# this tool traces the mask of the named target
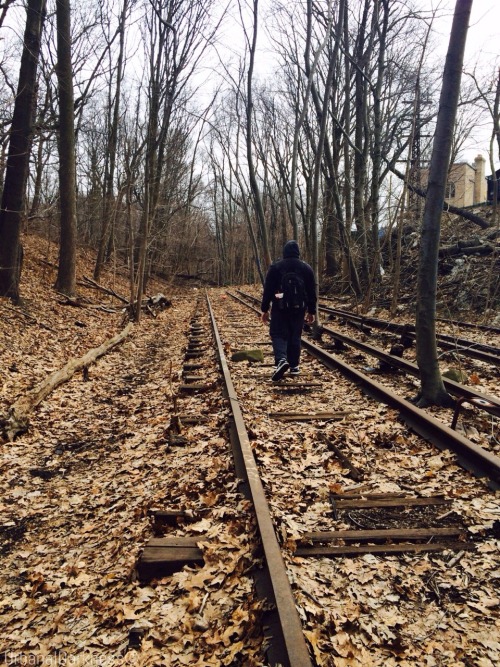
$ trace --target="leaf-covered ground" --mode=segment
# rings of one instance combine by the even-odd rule
[[[169,447],[168,430],[186,347],[188,327],[197,305],[197,290],[176,294],[168,285],[152,285],[148,292],[168,291],[174,305],[154,318],[146,314],[123,344],[92,365],[86,378],[81,372],[60,387],[32,413],[29,432],[1,445],[0,555],[1,559],[0,654],[7,664],[136,665],[261,665],[260,604],[254,600],[252,580],[248,572],[254,561],[251,542],[253,525],[246,501],[238,493],[225,432],[226,408],[217,384],[213,358],[208,358],[208,382],[214,386],[209,394],[178,399],[179,412],[204,412],[209,422],[185,430],[186,447]],[[48,258],[37,253],[37,239],[27,239],[22,291],[26,305],[17,309],[5,300],[0,303],[1,409],[4,413],[14,401],[71,358],[78,357],[121,330],[124,314],[62,305],[52,288],[55,247]],[[206,564],[200,569],[189,568],[153,585],[140,585],[134,571],[143,546],[154,533],[150,513],[152,509],[185,510],[194,518],[167,529],[165,534],[199,536]],[[109,274],[101,282],[127,296],[126,272],[121,276]],[[80,287],[78,292],[96,305],[117,306],[117,301]],[[132,630],[143,637],[139,651],[130,647]],[[80,275],[91,275],[91,262],[81,260]]]
[[[261,467],[278,533],[290,550],[288,560],[290,576],[316,665],[331,667],[359,666],[434,665],[493,667],[500,659],[498,524],[500,517],[499,496],[459,467],[453,453],[438,451],[413,433],[398,418],[396,411],[368,399],[345,379],[302,354],[301,379],[321,385],[294,393],[272,385],[269,366],[247,368],[240,363],[230,363],[238,395],[251,428],[254,450]],[[432,553],[336,558],[294,558],[294,544],[305,532],[368,528],[408,528],[456,525],[465,525],[468,539],[476,542],[474,551],[448,550]],[[344,511],[335,516],[329,494],[357,493],[406,493],[427,496],[447,496],[452,505],[423,512],[411,508],[388,511]],[[246,347],[263,347],[267,364],[273,363],[264,330],[254,326],[257,317],[235,302],[219,302],[216,310],[227,352]],[[271,417],[276,411],[304,412],[341,411],[346,415],[341,421],[281,422]],[[333,442],[363,474],[362,481],[354,481],[325,442]]]
[[[225,429],[228,414],[218,381],[213,352],[207,352],[202,372],[210,390],[199,394],[178,396],[189,325],[195,311],[208,331],[202,292],[153,282],[148,293],[164,292],[173,307],[143,319],[121,345],[60,387],[32,413],[30,429],[14,441],[0,444],[0,591],[0,654],[6,664],[54,664],[123,666],[220,665],[239,667],[265,665],[260,623],[263,608],[255,598],[250,569],[260,562],[253,546],[254,527],[248,502],[239,494]],[[330,667],[377,665],[492,667],[500,662],[497,523],[500,517],[498,496],[465,474],[448,453],[439,453],[408,431],[392,411],[367,400],[347,382],[304,359],[303,373],[322,384],[321,391],[286,395],[269,386],[269,369],[231,363],[254,447],[271,499],[271,506],[286,554],[290,577],[315,664]],[[63,304],[52,288],[57,249],[38,238],[26,238],[22,309],[0,299],[0,413],[66,362],[103,343],[124,327],[118,300],[80,285],[78,294],[87,299],[86,309]],[[425,495],[447,494],[478,544],[474,552],[403,556],[310,560],[293,556],[295,541],[303,531],[352,527],[351,519],[365,525],[370,517],[353,515],[332,520],[329,495],[358,489],[374,492],[416,491]],[[189,517],[159,531],[170,536],[198,536],[205,562],[204,567],[190,567],[150,585],[140,585],[134,569],[146,541],[158,532],[150,516],[153,509],[185,510]],[[347,410],[348,419],[321,427],[369,477],[356,484],[319,439],[313,425],[280,427],[268,413],[284,409]],[[266,339],[265,330],[216,289],[212,292],[227,351]],[[175,412],[205,415],[207,422],[183,428],[184,447],[170,445],[171,416]],[[101,283],[127,296],[127,274],[119,270],[105,274]],[[81,256],[78,276],[91,275],[93,258]]]

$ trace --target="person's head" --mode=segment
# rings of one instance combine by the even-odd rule
[[[290,240],[284,245],[283,252],[283,258],[295,257],[298,258],[300,257],[300,252],[298,244],[295,240]]]

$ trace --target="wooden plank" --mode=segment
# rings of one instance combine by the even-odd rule
[[[185,358],[188,359],[200,358],[200,357],[204,356],[204,352],[202,351],[189,351],[185,353]]]
[[[168,443],[170,446],[181,447],[187,445],[189,441],[188,438],[179,434],[170,434],[168,437]]]
[[[348,509],[362,509],[371,508],[394,507],[412,507],[423,506],[446,505],[451,504],[453,500],[442,498],[437,498],[427,497],[423,498],[407,497],[406,498],[372,499],[366,500],[362,499],[348,500],[341,500],[337,501],[332,498],[332,503],[337,510]]]
[[[190,384],[183,384],[179,385],[179,391],[182,392],[203,391],[207,391],[211,389],[211,386],[206,384],[198,383],[192,383]]]
[[[303,421],[324,420],[341,419],[350,414],[346,411],[339,411],[337,412],[320,412],[316,413],[290,412],[281,412],[269,413],[269,417],[283,421]]]
[[[196,375],[183,374],[183,378],[186,383],[190,383],[197,382],[201,380],[204,380],[205,378],[204,376]]]
[[[366,554],[388,554],[433,552],[449,550],[474,550],[474,544],[465,542],[453,542],[419,544],[409,543],[378,545],[344,546],[330,547],[298,547],[294,553],[294,556],[301,557],[332,557],[350,555],[358,556]]]
[[[184,510],[149,510],[155,523],[159,526],[177,526],[180,521],[197,521],[200,517],[194,512],[187,512]]]
[[[392,540],[409,540],[430,539],[434,537],[457,537],[465,533],[464,529],[459,527],[447,528],[423,528],[399,529],[348,530],[315,532],[310,532],[306,533],[301,536],[301,542],[327,542],[336,540],[353,541]]]
[[[318,437],[324,442],[325,442],[329,450],[333,452],[336,457],[340,462],[344,469],[348,469],[348,476],[356,481],[361,481],[364,479],[364,475],[362,471],[354,465],[346,455],[328,438],[321,433],[318,433]]]
[[[272,341],[246,341],[248,340],[240,341],[238,338],[238,345],[244,345],[253,347],[258,346],[270,346],[272,345]]]
[[[145,549],[157,549],[180,548],[190,548],[197,547],[197,543],[204,539],[204,535],[188,536],[180,536],[155,538],[155,537],[150,538],[145,546]]]
[[[417,497],[415,496],[408,496],[405,492],[377,493],[357,493],[353,493],[335,494],[330,494],[330,498],[333,500],[348,499],[366,499],[364,500],[373,499],[400,498]],[[436,496],[440,498],[445,496]]]
[[[275,388],[285,390],[291,390],[301,388],[320,388],[323,386],[322,383],[316,382],[300,381],[296,381],[287,379],[285,382],[276,382],[271,385]]]
[[[178,418],[183,425],[190,425],[204,423],[208,421],[207,417],[199,415],[179,414],[181,415],[177,415]]]
[[[202,537],[177,537],[175,538],[151,538],[145,547],[141,555],[137,564],[137,570],[139,578],[142,582],[150,581],[151,579],[169,576],[186,565],[204,564],[202,551],[195,545]]]
[[[198,370],[204,367],[204,364],[200,363],[187,363],[183,365],[183,373],[190,371],[197,370]]]

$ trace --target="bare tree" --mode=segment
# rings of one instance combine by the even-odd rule
[[[41,44],[41,38],[45,14],[45,0],[28,0],[21,65],[10,133],[10,138],[6,172],[0,212],[0,295],[9,297],[17,303],[20,298],[20,280],[22,260],[22,247],[20,243],[20,234],[29,163],[29,158],[32,138],[34,110],[36,101],[36,76]]]
[[[253,76],[255,61],[258,31],[258,20],[259,16],[258,7],[258,0],[253,0],[252,13],[252,31],[251,38],[245,33],[248,47],[249,61],[247,75],[246,102],[246,139],[247,159],[250,185],[254,202],[254,206],[265,264],[268,266],[272,263],[269,249],[268,236],[262,201],[256,174],[256,169],[254,163],[252,147],[252,120],[254,111],[253,96]]]
[[[57,72],[59,88],[59,188],[60,210],[60,235],[58,272],[55,286],[57,290],[68,296],[73,296],[76,291],[76,168],[73,79],[71,55],[71,13],[70,0],[57,0],[56,5],[57,29],[57,47],[58,55]]]
[[[117,31],[119,38],[119,47],[116,68],[116,86],[112,92],[113,76],[110,76],[108,98],[109,127],[108,148],[106,155],[105,168],[101,234],[99,244],[94,271],[94,280],[99,281],[105,257],[107,246],[109,241],[112,218],[116,213],[116,209],[113,209],[114,197],[114,185],[117,153],[120,106],[122,102],[121,95],[124,71],[125,53],[125,36],[130,4],[130,0],[122,0],[122,6]]]
[[[453,20],[443,76],[443,82],[432,152],[422,228],[417,289],[416,333],[417,353],[417,362],[420,370],[421,386],[418,402],[419,406],[453,404],[452,400],[444,386],[439,367],[436,340],[436,302],[438,257],[441,217],[451,150],[453,131],[459,97],[463,60],[469,21],[472,4],[472,0],[457,0]]]

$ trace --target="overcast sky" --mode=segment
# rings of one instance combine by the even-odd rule
[[[476,70],[479,73],[486,73],[492,77],[498,76],[498,68],[500,64],[500,0],[473,0],[471,18],[468,31],[464,67],[465,72]],[[449,8],[449,14],[443,13],[442,18],[434,25],[442,38],[442,48],[443,66],[449,39],[455,5],[455,0],[422,0],[422,5],[432,9],[438,7],[442,9]],[[463,151],[462,159],[472,162],[475,156],[480,152],[486,159],[491,133],[491,122],[486,122],[484,128],[478,127],[473,137],[468,143],[467,150]]]
[[[466,56],[467,63],[471,62],[475,55],[480,54],[481,62],[486,63],[499,58],[500,54],[500,0],[473,0],[471,17],[467,39]],[[443,11],[443,17],[438,23],[440,33],[443,37],[443,44],[445,51],[448,43],[455,4],[455,0],[422,0],[422,6],[426,6],[430,9],[440,7]],[[446,15],[445,9],[449,9],[450,14]]]

